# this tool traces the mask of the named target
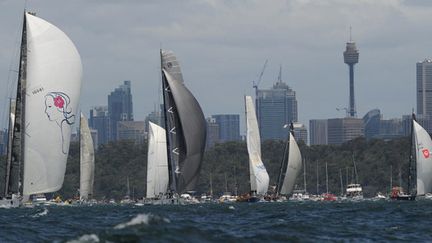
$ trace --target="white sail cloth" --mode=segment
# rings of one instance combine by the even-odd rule
[[[69,147],[71,131],[71,126],[75,121],[75,117],[80,94],[82,70],[80,55],[71,40],[58,28],[44,20],[30,14],[25,13],[26,23],[27,57],[26,83],[25,108],[24,122],[25,126],[24,145],[24,170],[23,191],[24,195],[53,192],[59,190],[63,184]]]
[[[254,105],[251,96],[245,96],[246,118],[247,132],[246,136],[247,142],[247,146],[249,157],[250,177],[251,187],[251,191],[255,191],[259,195],[263,195],[267,193],[269,184],[269,176],[263,163],[261,157],[261,146],[260,137],[256,115]]]
[[[80,195],[80,200],[88,200],[89,196],[93,195],[94,175],[95,168],[94,153],[94,146],[93,141],[86,117],[81,113],[80,128],[80,191],[79,189]]]
[[[154,198],[162,194],[166,193],[169,181],[168,172],[167,146],[166,143],[166,134],[165,129],[149,121],[149,133],[148,148],[147,163],[147,183],[146,198]]]
[[[424,195],[432,192],[432,156],[431,152],[432,148],[432,141],[430,136],[426,130],[415,121],[413,120],[416,155],[416,160],[417,182],[417,195]]]
[[[282,186],[280,192],[280,193],[284,195],[291,194],[293,190],[296,179],[300,172],[302,165],[302,159],[301,155],[300,150],[296,142],[294,137],[290,131],[289,136],[289,147],[288,162],[286,171]]]

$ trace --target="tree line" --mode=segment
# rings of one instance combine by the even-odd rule
[[[393,185],[405,185],[408,171],[408,165],[410,150],[410,143],[409,138],[401,138],[388,141],[377,139],[367,141],[364,137],[360,137],[338,146],[332,145],[318,145],[308,146],[300,141],[299,145],[306,169],[307,192],[314,194],[326,192],[326,180],[325,167],[327,163],[329,191],[338,195],[346,188],[346,184],[355,182],[356,176],[354,169],[354,161],[356,166],[358,182],[362,184],[365,196],[372,196],[379,191],[385,193],[390,191],[390,177],[392,176]],[[95,199],[119,199],[125,196],[127,191],[127,178],[129,178],[131,195],[136,198],[141,198],[145,195],[146,185],[147,151],[147,144],[137,144],[131,141],[117,141],[102,145],[98,149],[95,154],[95,174],[94,195]],[[232,193],[242,194],[250,191],[249,176],[249,163],[246,143],[242,141],[217,144],[211,148],[206,150],[200,175],[196,189],[198,196],[202,193],[209,194],[211,189],[214,195],[218,196],[227,190]],[[79,143],[71,143],[67,165],[65,179],[62,189],[53,195],[60,195],[64,198],[71,198],[78,195],[80,167],[79,162]],[[270,177],[270,186],[274,186],[276,183],[285,146],[285,141],[270,140],[262,142],[262,159]],[[1,175],[0,188],[3,188],[5,158],[1,157],[0,170]],[[295,183],[298,188],[303,190],[303,169]]]

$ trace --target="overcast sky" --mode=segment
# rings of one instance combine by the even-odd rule
[[[426,0],[351,0],[231,0],[44,0],[27,0],[27,8],[62,29],[73,41],[81,54],[83,65],[83,83],[81,95],[81,108],[87,114],[91,106],[107,104],[107,95],[125,80],[132,80],[134,115],[136,120],[143,120],[160,100],[160,71],[159,48],[174,50],[180,62],[186,84],[200,103],[206,116],[227,113],[244,114],[243,95],[253,95],[252,80],[257,78],[265,60],[270,60],[259,87],[268,88],[277,80],[279,65],[283,68],[283,80],[297,93],[299,121],[308,125],[310,119],[342,117],[346,114],[334,108],[348,106],[348,68],[343,62],[343,52],[349,37],[349,27],[353,29],[352,36],[360,52],[359,64],[355,66],[355,92],[358,114],[360,118],[370,109],[379,108],[386,118],[400,117],[415,108],[415,63],[431,57],[432,49],[432,1]],[[15,72],[18,58],[16,52],[19,42],[25,0],[0,0],[0,106],[3,124],[8,94],[7,88],[16,84]]]

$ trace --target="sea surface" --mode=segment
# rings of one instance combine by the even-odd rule
[[[207,204],[185,205],[151,205],[137,206],[117,205],[75,206],[41,206],[30,208],[0,209],[0,242],[147,242],[151,241],[164,242],[272,242],[292,241],[307,242],[338,241],[391,241],[432,242],[432,199],[412,202],[379,201],[345,202],[304,202],[258,203]]]

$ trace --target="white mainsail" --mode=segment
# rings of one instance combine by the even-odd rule
[[[427,131],[414,120],[413,121],[415,142],[416,156],[417,185],[417,195],[424,195],[432,192],[432,141],[430,136]]]
[[[160,194],[164,194],[167,190],[169,180],[168,173],[167,144],[166,146],[166,134],[165,129],[149,121],[149,132],[148,149],[147,162],[148,160],[147,169],[147,183],[146,198],[154,198],[160,195]]]
[[[294,187],[295,181],[300,172],[302,165],[302,159],[299,147],[298,146],[292,133],[290,131],[289,136],[289,147],[288,162],[284,180],[280,191],[281,194],[286,195],[292,193]]]
[[[24,170],[23,191],[24,195],[53,192],[59,190],[63,184],[70,141],[71,125],[75,123],[75,117],[80,94],[82,70],[80,55],[71,40],[58,28],[44,20],[27,13],[25,15],[26,20],[27,62],[26,78],[25,113],[24,122],[25,126],[24,145]]]
[[[260,137],[256,115],[254,105],[251,96],[245,96],[246,115],[247,135],[247,146],[249,157],[250,178],[251,184],[251,191],[256,191],[257,195],[262,195],[266,194],[268,189],[269,183],[269,176],[263,163],[261,157],[261,146]]]
[[[95,167],[94,154],[94,146],[93,141],[86,117],[81,113],[80,124],[80,190],[79,188],[80,196],[80,200],[86,200],[90,199],[91,195],[93,194],[94,176]]]

